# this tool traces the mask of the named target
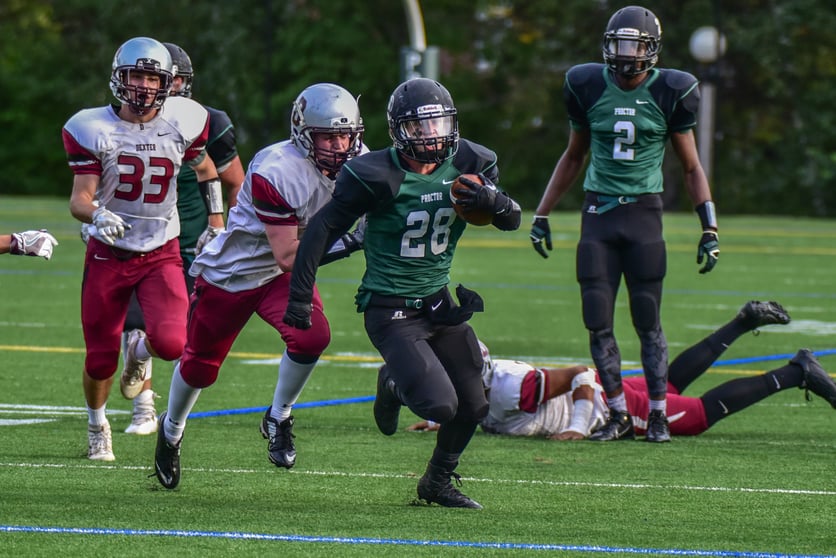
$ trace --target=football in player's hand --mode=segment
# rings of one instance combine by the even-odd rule
[[[483,187],[483,181],[477,174],[463,174],[456,178],[452,184],[450,190],[450,198],[453,203],[454,210],[458,217],[470,224],[480,226],[491,224],[495,215],[491,213],[475,207],[476,199],[479,189]],[[462,182],[462,178],[467,179],[478,185],[475,189],[471,186]]]

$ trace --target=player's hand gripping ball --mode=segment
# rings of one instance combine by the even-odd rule
[[[488,199],[495,200],[496,192],[495,185],[485,185],[481,177],[475,174],[463,174],[456,178],[450,189],[450,198],[453,203],[454,210],[458,217],[470,224],[480,226],[491,224],[494,218],[493,205]]]

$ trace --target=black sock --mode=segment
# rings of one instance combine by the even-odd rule
[[[701,398],[704,406],[709,428],[718,421],[759,401],[779,391],[801,385],[803,378],[803,372],[799,366],[788,364],[782,367],[758,376],[737,379],[726,382],[705,393]]]
[[[669,366],[668,375],[668,381],[681,393],[697,378],[705,372],[730,345],[742,335],[750,330],[740,319],[735,318],[696,344],[679,354]]]

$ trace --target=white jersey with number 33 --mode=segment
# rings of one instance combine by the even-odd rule
[[[82,110],[69,119],[63,129],[63,138],[70,166],[75,174],[98,174],[101,179],[95,195],[99,205],[120,216],[131,228],[124,238],[116,240],[115,247],[136,252],[148,252],[157,248],[179,235],[180,230],[176,204],[177,200],[177,177],[182,164],[191,161],[199,162],[203,156],[208,132],[208,112],[198,103],[185,97],[173,97],[167,99],[157,116],[147,123],[132,123],[119,117],[113,105]]]

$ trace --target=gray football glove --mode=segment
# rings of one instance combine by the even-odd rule
[[[54,246],[58,245],[58,241],[49,233],[44,229],[39,230],[32,230],[11,234],[10,254],[43,257],[48,260],[52,257]]]
[[[94,211],[92,218],[92,223],[96,228],[96,233],[91,233],[96,238],[110,245],[114,245],[115,241],[124,237],[126,231],[130,230],[131,226],[125,223],[121,217],[103,207],[100,207]]]
[[[214,227],[210,225],[200,236],[197,241],[195,247],[195,255],[200,254],[206,245],[219,235],[220,233],[224,232],[225,228],[221,227]]]

